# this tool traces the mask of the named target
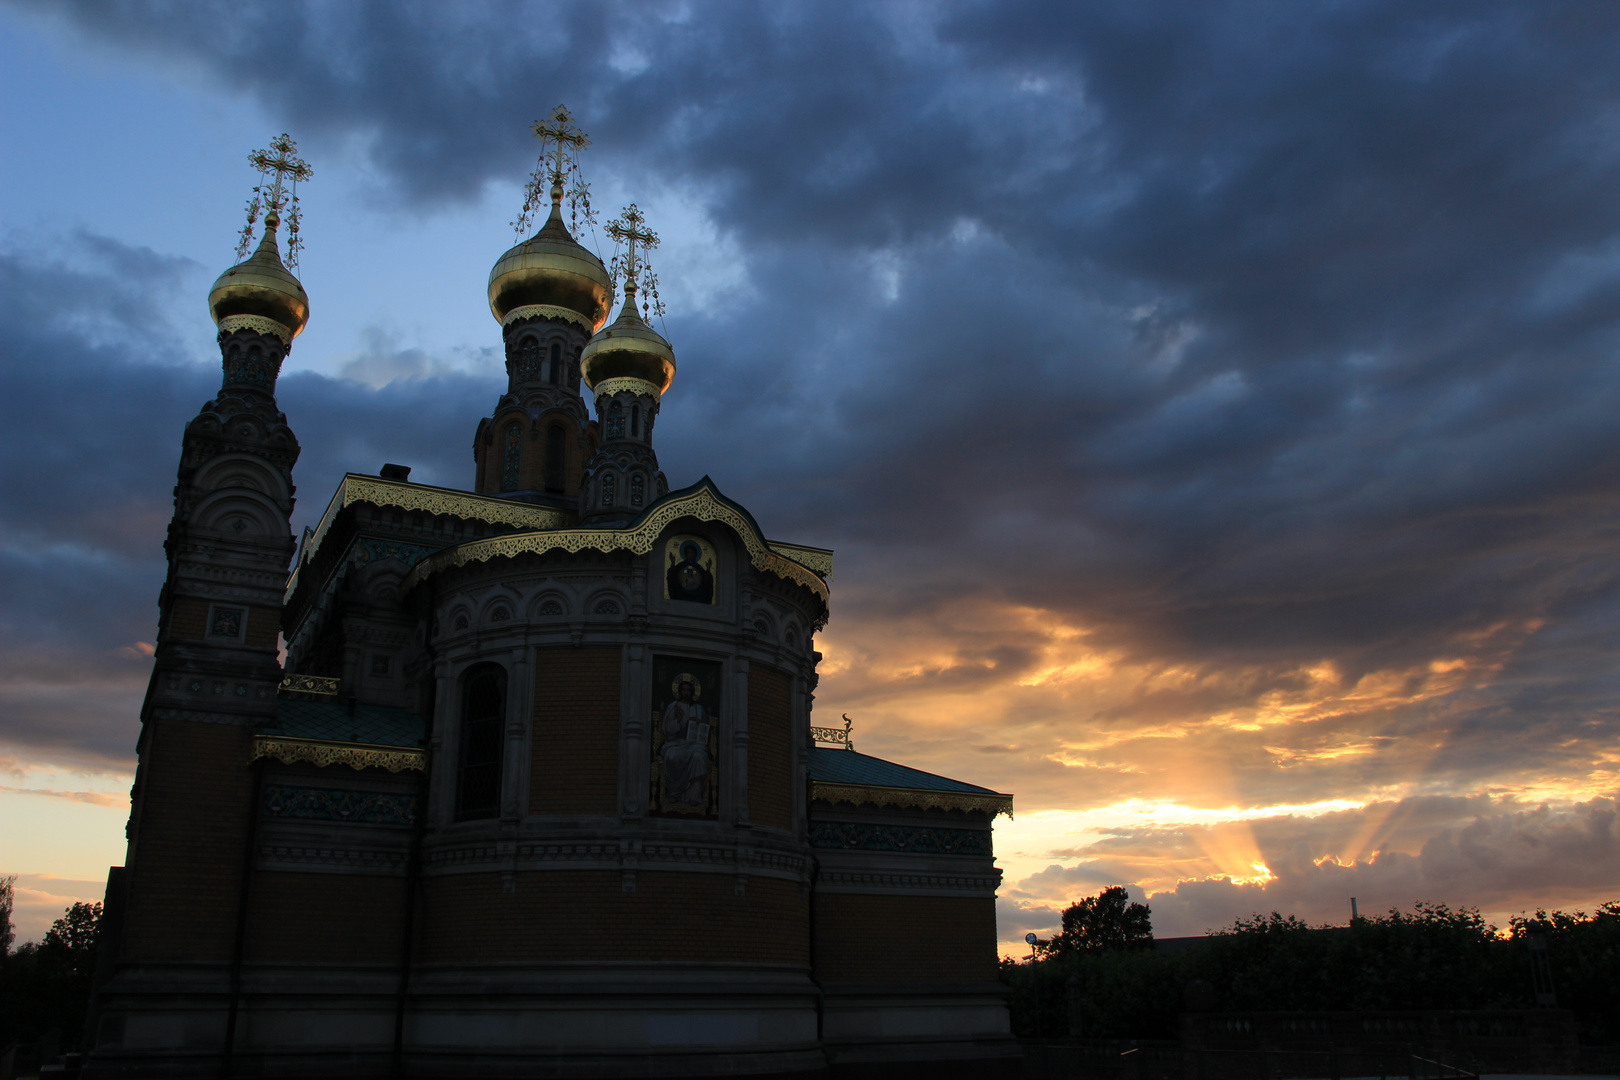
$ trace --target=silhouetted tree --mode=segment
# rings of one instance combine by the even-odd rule
[[[83,1028],[94,968],[95,950],[102,912],[101,903],[73,903],[37,943],[27,943],[0,960],[0,1049],[14,1039],[32,1043],[52,1029],[58,1029],[64,1050],[76,1046]]]
[[[1093,897],[1086,897],[1069,906],[1062,914],[1062,930],[1047,943],[1037,945],[1037,951],[1051,957],[1078,953],[1151,947],[1153,941],[1150,909],[1147,905],[1131,902],[1125,887],[1112,886]]]

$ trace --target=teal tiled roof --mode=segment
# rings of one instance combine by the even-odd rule
[[[840,748],[813,747],[811,751],[809,766],[810,778],[814,782],[916,790],[957,792],[979,794],[998,794],[992,790],[908,767],[879,758]]]
[[[425,745],[425,725],[421,717],[397,707],[302,700],[284,697],[277,700],[277,723],[256,728],[258,734],[334,742],[347,742],[378,746],[421,747]]]

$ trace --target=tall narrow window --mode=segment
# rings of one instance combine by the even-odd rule
[[[506,673],[496,664],[481,664],[470,669],[463,678],[459,772],[457,791],[457,819],[464,820],[495,817],[499,814],[500,784],[505,718]]]
[[[553,424],[547,429],[546,446],[545,477],[546,490],[553,492],[560,492],[564,490],[564,478],[566,451],[566,434],[561,424]]]
[[[631,415],[630,433],[632,437],[640,438],[640,411],[639,404],[632,404]]]
[[[559,343],[553,342],[550,347],[549,356],[548,382],[555,385],[561,383],[562,379],[561,370],[561,352]]]
[[[621,404],[614,402],[609,411],[607,419],[607,438],[623,438],[625,433],[625,420],[624,411]]]
[[[645,500],[645,479],[640,473],[632,475],[630,482],[630,501],[632,506],[642,506]]]
[[[522,434],[521,424],[514,422],[505,427],[502,478],[502,491],[518,490],[521,476],[521,456]]]
[[[614,473],[608,473],[603,477],[601,487],[602,497],[601,501],[604,506],[614,505],[616,494],[616,478]]]
[[[531,379],[539,376],[539,347],[534,338],[524,338],[518,351],[517,366],[517,374],[519,379]]]

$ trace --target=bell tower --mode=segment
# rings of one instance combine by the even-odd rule
[[[248,158],[259,172],[236,263],[216,280],[208,297],[221,354],[222,386],[185,427],[166,547],[168,574],[160,595],[154,669],[142,712],[125,869],[114,874],[107,899],[118,964],[111,993],[195,993],[198,1021],[223,1040],[228,1026],[244,902],[239,888],[255,802],[249,759],[252,727],[275,720],[281,669],[278,646],[283,591],[294,544],[289,523],[294,501],[292,472],[300,447],[274,397],[279,370],[308,318],[309,299],[293,270],[300,245],[296,184],[312,175],[285,134]],[[101,1042],[137,1038],[139,1017],[103,1004]],[[286,223],[288,262],[282,260],[277,233]],[[262,213],[262,234],[250,257],[245,258]]]

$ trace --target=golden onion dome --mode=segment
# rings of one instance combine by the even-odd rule
[[[613,293],[611,280],[600,259],[575,241],[563,224],[555,189],[551,216],[535,236],[509,249],[493,266],[488,282],[488,299],[493,316],[504,325],[511,316],[528,314],[567,318],[583,326],[588,334],[596,332],[606,321]]]
[[[300,282],[283,264],[276,239],[279,218],[273,211],[265,220],[265,231],[258,248],[249,259],[227,270],[217,278],[209,293],[209,309],[216,326],[226,332],[243,327],[265,333],[272,333],[288,343],[306,326],[309,315],[309,299]]]
[[[592,389],[609,379],[630,378],[651,384],[661,396],[672,383],[676,368],[672,348],[666,340],[644,322],[636,311],[634,282],[627,286],[626,300],[618,317],[612,325],[596,333],[586,345],[581,355],[581,378]]]

